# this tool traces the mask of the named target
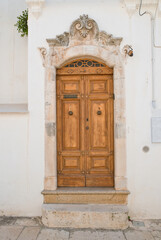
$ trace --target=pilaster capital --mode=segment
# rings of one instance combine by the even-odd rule
[[[158,4],[158,15],[161,16],[161,0],[145,0],[143,1],[142,2],[142,11],[145,12],[143,11],[152,12],[150,13],[155,14],[155,10],[157,7]],[[127,10],[130,15],[134,14],[137,9],[139,9],[140,4],[140,0],[123,0],[123,2]]]
[[[127,10],[127,11],[130,15],[134,14],[135,10],[136,12],[137,6],[137,1],[133,0],[123,0],[123,2]]]
[[[159,0],[158,10],[158,14],[160,18],[161,16],[161,0]]]
[[[37,18],[39,17],[42,11],[43,5],[45,4],[45,0],[26,0],[26,2],[28,6],[29,9],[33,15]]]

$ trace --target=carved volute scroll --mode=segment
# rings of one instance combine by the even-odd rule
[[[80,18],[73,22],[70,28],[70,35],[72,39],[73,37],[81,40],[86,38],[87,39],[92,39],[90,38],[96,39],[98,38],[99,32],[98,26],[96,22],[92,19],[88,18],[88,15],[87,15],[83,14],[85,15],[80,16]]]
[[[37,48],[39,49],[42,60],[43,65],[45,68],[45,63],[47,52],[46,48],[42,47],[41,48]]]
[[[69,42],[69,33],[65,32],[63,34],[59,35],[57,35],[55,39],[47,39],[47,41],[50,47],[51,46],[68,46]]]

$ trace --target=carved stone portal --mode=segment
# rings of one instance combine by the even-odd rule
[[[68,64],[73,60],[86,58],[99,61],[114,69],[114,91],[115,95],[114,108],[114,129],[115,137],[114,135],[115,167],[115,190],[127,190],[126,171],[126,136],[125,89],[124,63],[131,48],[127,45],[120,52],[120,45],[123,38],[116,38],[111,35],[99,30],[97,23],[87,15],[83,15],[71,24],[70,31],[57,36],[53,39],[47,39],[49,46],[49,52],[44,48],[39,48],[41,54],[43,65],[45,68],[45,138],[45,173],[44,190],[57,190],[57,165],[56,130],[56,69],[61,68],[64,64]]]

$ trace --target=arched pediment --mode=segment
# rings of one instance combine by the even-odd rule
[[[88,17],[89,16],[84,14],[81,16],[72,23],[70,27],[70,31],[69,32],[65,32],[61,35],[57,35],[56,38],[52,39],[47,39],[47,41],[51,47],[58,46],[71,46],[77,44],[96,44],[106,46],[110,45],[111,46],[119,46],[122,40],[122,38],[114,38],[111,34],[107,34],[107,33],[103,31],[99,31],[99,28],[96,22],[92,19]]]
[[[128,55],[133,57],[133,54],[131,46],[127,45],[124,46],[122,53],[120,51],[120,46],[122,38],[117,37],[113,37],[112,34],[109,34],[104,31],[100,31],[96,21],[88,17],[88,15],[83,14],[71,24],[69,32],[65,32],[61,35],[57,35],[56,38],[47,39],[49,46],[49,52],[44,48],[39,48],[43,62],[43,66],[55,66],[56,68],[60,67],[63,63],[71,58],[75,59],[76,58],[84,56],[88,57],[92,56],[96,58],[101,59],[109,66],[112,67],[119,63],[121,64],[122,60]]]

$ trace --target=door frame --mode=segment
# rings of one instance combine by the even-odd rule
[[[57,190],[57,157],[56,153],[57,151],[56,142],[57,138],[56,133],[56,69],[73,60],[88,58],[94,59],[99,62],[103,62],[108,66],[113,68],[114,94],[115,94],[114,107],[114,167],[114,188],[117,190],[127,190],[126,163],[126,121],[125,88],[124,63],[125,59],[125,54],[120,53],[120,44],[122,40],[121,38],[114,38],[110,35],[99,31],[98,26],[95,21],[87,16],[85,21],[90,21],[91,27],[80,40],[81,33],[78,33],[82,30],[76,26],[79,20],[81,22],[81,18],[73,22],[70,28],[70,33],[65,33],[61,35],[61,41],[58,35],[56,39],[48,39],[47,41],[49,45],[49,52],[44,48],[40,48],[40,51],[45,69],[45,169],[44,190]]]

